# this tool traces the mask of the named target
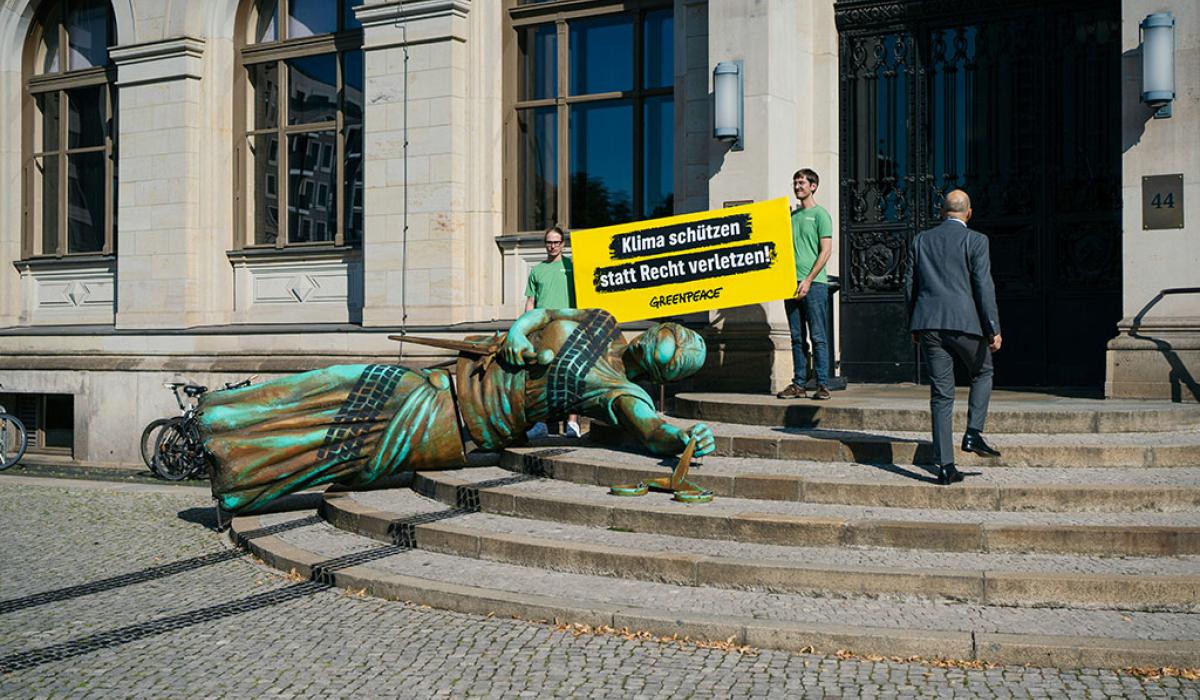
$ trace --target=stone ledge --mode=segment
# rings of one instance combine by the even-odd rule
[[[364,30],[363,50],[373,50],[452,40],[467,42],[469,30],[466,21],[471,8],[472,0],[418,0],[414,2],[382,2],[365,4],[356,8],[355,13]]]
[[[180,79],[202,79],[204,70],[203,57],[205,42],[202,38],[179,37],[161,41],[113,47],[110,51],[110,57],[119,69],[116,83],[120,88],[144,83]]]

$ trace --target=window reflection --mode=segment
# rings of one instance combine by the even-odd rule
[[[570,114],[570,214],[572,227],[583,228],[633,221],[633,110],[630,100],[580,104],[572,107]]]
[[[79,88],[67,91],[68,113],[68,148],[78,148],[100,146],[104,145],[105,123],[104,86],[94,86],[93,87]]]
[[[67,18],[67,29],[69,44],[68,69],[73,70],[107,64],[108,56],[109,31],[108,24],[108,3],[104,1],[89,0],[88,2],[70,3]]]
[[[41,129],[40,150],[47,152],[59,149],[59,98],[60,92],[56,92],[43,93],[36,96],[36,102],[42,118],[40,123]]]
[[[103,252],[111,246],[115,229],[116,166],[111,133],[115,94],[111,93],[106,72],[90,70],[108,65],[108,46],[115,41],[110,4],[101,0],[51,2],[42,10],[29,71],[38,74],[56,73],[35,84],[25,83],[36,107],[30,148],[35,153],[27,185],[32,198],[27,214],[31,233],[30,247],[34,255],[62,255]]]
[[[47,22],[43,29],[41,38],[38,48],[37,58],[35,62],[35,71],[40,74],[55,73],[61,71],[61,56],[59,32],[59,24],[56,20]]]
[[[251,189],[247,194],[247,200],[252,209],[251,223],[254,244],[265,245],[275,244],[278,234],[278,198],[275,180],[277,169],[274,153],[277,147],[277,136],[273,133],[249,136],[250,163],[253,170],[251,181]]]
[[[59,231],[59,210],[57,193],[59,192],[59,155],[51,155],[35,159],[35,174],[33,180],[35,209],[40,215],[37,225],[41,227],[41,254],[52,255],[57,252]]]
[[[318,184],[330,188],[337,186],[336,173],[318,168],[320,155],[324,146],[333,146],[336,142],[336,131],[320,131],[288,136],[289,158],[288,187],[288,241],[294,243],[321,242],[332,241],[337,225],[337,209],[335,201],[324,207],[318,207],[316,200]],[[317,222],[324,223],[325,237],[317,237]]]
[[[325,54],[287,60],[289,101],[288,124],[298,124],[331,121],[336,118],[337,106],[337,54]]]
[[[275,128],[278,123],[278,67],[276,62],[248,65],[247,70],[254,97],[254,110],[253,129]]]
[[[363,232],[363,198],[364,182],[362,140],[363,129],[361,125],[354,125],[347,128],[345,144],[345,200],[346,204],[345,241],[349,244],[361,241]]]
[[[518,111],[518,126],[520,134],[518,163],[521,198],[519,205],[520,229],[525,230],[545,229],[558,220],[557,203],[558,156],[557,139],[557,112],[552,106]]]
[[[671,10],[658,10],[646,13],[643,22],[643,75],[644,87],[649,88],[667,87],[673,84],[674,31],[673,26],[673,16]]]
[[[68,155],[67,204],[67,225],[68,251],[72,253],[100,252],[104,244],[105,155],[102,151]]]
[[[362,50],[346,51],[343,56],[344,116],[347,121],[359,122],[363,119],[364,69],[364,59]]]
[[[336,32],[338,23],[337,4],[336,0],[289,0],[288,38],[296,38]]]
[[[257,42],[269,42],[278,40],[278,0],[259,0],[256,7],[255,16],[253,20],[254,34]]]
[[[516,27],[516,120],[517,156],[515,225],[519,231],[537,231],[560,221],[573,228],[593,227],[674,213],[674,25],[671,7],[644,10],[634,7],[622,12],[615,2],[605,14],[582,17],[561,17],[545,12],[545,21]],[[564,154],[557,146],[561,127],[566,129]],[[567,203],[567,211],[557,211],[559,199]]]
[[[627,15],[615,15],[576,20],[568,22],[569,32],[570,94],[574,95],[629,90],[633,88],[633,19]]]
[[[673,181],[673,96],[667,95],[645,99],[643,116],[644,151],[643,158],[643,218],[652,218],[668,216],[674,214]]]
[[[364,0],[346,0],[343,10],[343,26],[345,30],[354,29],[360,29],[362,25],[357,18],[353,8],[361,5]]]
[[[558,91],[557,74],[557,31],[554,24],[541,24],[523,29],[519,33],[521,64],[519,90],[521,99],[543,99],[555,97]]]
[[[260,63],[248,67],[247,78],[253,104],[253,122],[244,126],[246,131],[262,130],[259,134],[246,133],[247,194],[244,200],[245,245],[284,245],[296,243],[354,243],[362,239],[363,214],[362,203],[363,171],[362,138],[364,71],[362,50],[322,51],[322,45],[305,42],[295,45],[288,36],[279,46],[256,50],[253,55]],[[284,3],[290,17],[304,21],[307,29],[322,29],[320,22],[337,21],[344,10],[359,3],[330,3],[323,9],[293,2]],[[280,104],[279,100],[279,70],[287,70],[287,100]],[[334,129],[341,115],[342,132]],[[286,200],[287,207],[280,208],[280,200]],[[356,38],[342,36],[340,42]]]

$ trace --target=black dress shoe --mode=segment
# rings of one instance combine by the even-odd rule
[[[958,471],[953,463],[939,467],[938,482],[941,485],[948,485],[963,481],[964,477],[962,473]]]
[[[998,457],[1002,454],[990,446],[986,443],[981,433],[973,431],[969,431],[964,434],[961,445],[961,449],[965,452],[969,452],[988,457]]]

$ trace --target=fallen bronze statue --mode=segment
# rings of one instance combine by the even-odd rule
[[[525,441],[525,432],[536,423],[577,413],[618,426],[656,455],[679,455],[694,440],[696,457],[712,452],[716,445],[710,428],[699,423],[684,431],[661,420],[639,380],[665,384],[694,375],[704,363],[707,348],[700,335],[675,323],[659,323],[626,343],[612,316],[601,310],[536,310],[521,315],[507,332],[458,342],[405,336],[405,340],[459,351],[453,374],[447,369],[412,369],[397,365],[339,365],[203,396],[199,410],[200,428],[210,460],[213,493],[223,511],[239,513],[257,509],[284,495],[324,484],[363,489],[403,472],[461,467],[467,463],[468,440],[477,449],[496,450]]]

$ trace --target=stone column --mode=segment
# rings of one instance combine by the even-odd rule
[[[1200,150],[1196,146],[1196,134],[1200,132],[1200,52],[1200,7],[1189,1],[1152,2],[1148,0],[1123,0],[1122,60],[1123,220],[1123,314],[1118,336],[1108,343],[1106,395],[1115,398],[1148,398],[1192,402],[1200,401],[1200,293],[1161,293],[1165,290],[1200,287],[1200,176]],[[1151,109],[1140,101],[1142,67],[1138,24],[1148,13],[1170,11],[1175,17],[1175,65],[1176,97],[1171,118],[1154,120]],[[1143,229],[1142,178],[1146,175],[1183,175],[1184,229]]]
[[[8,118],[0,121],[0,327],[17,326],[24,305],[20,285],[21,276],[11,263],[22,258],[22,233],[23,229],[21,119]],[[0,112],[9,115],[20,115],[23,89],[19,58],[21,43],[0,53]],[[0,10],[0,26],[6,26],[15,21],[9,10]],[[0,34],[7,37],[12,34]]]
[[[748,200],[758,201],[791,196],[791,174],[800,167],[813,167],[822,177],[817,199],[834,218],[834,252],[827,270],[837,273],[838,171],[837,35],[831,2],[799,4],[785,0],[765,0],[751,5],[735,0],[708,0],[706,85],[711,99],[711,70],[719,61],[743,60],[744,82],[744,150],[734,152],[729,144],[711,139],[711,122],[708,131],[708,208],[719,208],[729,201]],[[719,369],[713,379],[723,389],[750,391],[778,390],[788,383],[792,375],[789,332],[782,301],[713,312],[711,320],[717,331],[709,348]],[[836,317],[836,299],[831,309]]]
[[[406,316],[410,325],[439,325],[492,318],[499,299],[499,260],[493,237],[499,231],[500,185],[500,3],[478,3],[467,0],[425,0],[416,2],[366,4],[355,10],[364,28],[365,72],[365,139],[364,326],[397,326]],[[406,118],[408,133],[407,164],[404,129]],[[405,243],[405,212],[407,216],[407,253]]]
[[[111,56],[118,69],[118,142],[117,282],[118,296],[116,322],[118,328],[159,328],[186,327],[211,321],[206,288],[232,286],[228,279],[200,279],[200,262],[211,247],[222,245],[202,223],[213,204],[202,195],[213,190],[205,181],[202,161],[210,150],[221,146],[208,138],[206,117],[204,41],[182,37],[111,49]]]

